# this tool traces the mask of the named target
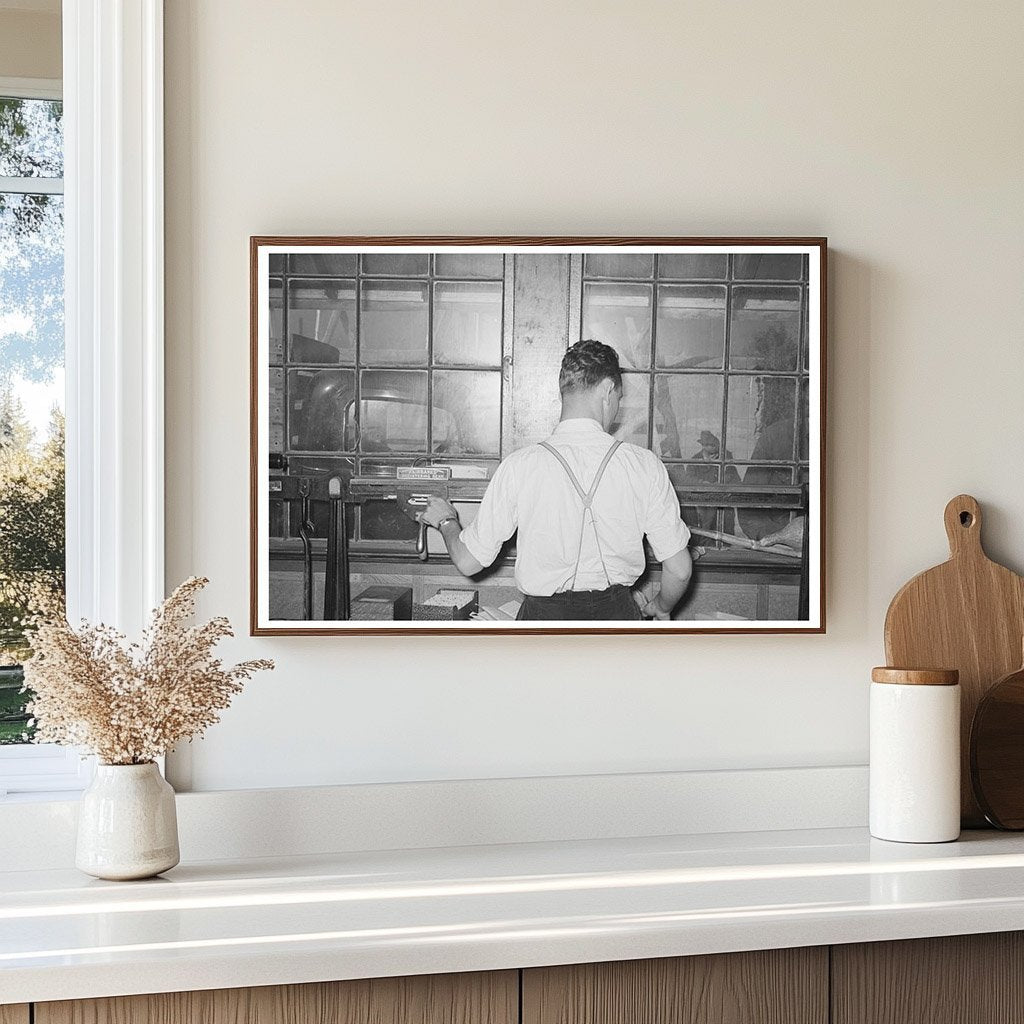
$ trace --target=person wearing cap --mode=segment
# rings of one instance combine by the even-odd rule
[[[733,453],[727,449],[725,453],[726,465],[724,471],[724,479],[720,480],[718,465],[703,466],[696,464],[687,465],[685,472],[685,480],[700,483],[705,483],[733,485],[741,482],[737,469],[729,464],[733,459]],[[716,463],[720,462],[721,444],[719,437],[707,429],[701,431],[697,439],[699,450],[689,457],[693,463]],[[718,508],[710,506],[686,508],[684,513],[692,524],[704,529],[717,529]],[[733,509],[724,509],[721,529],[727,533],[734,533],[735,513]]]
[[[495,560],[503,544],[517,532],[515,582],[525,596],[518,617],[522,620],[668,620],[688,587],[692,572],[688,529],[681,519],[678,499],[664,465],[651,450],[614,439],[608,431],[615,423],[622,395],[622,377],[616,350],[593,339],[573,344],[562,360],[559,378],[562,416],[548,440],[519,449],[501,462],[487,488],[476,519],[464,530],[454,505],[433,497],[418,518],[440,531],[454,564],[465,576],[474,576]],[[630,590],[646,569],[644,537],[662,565],[661,584],[637,603]]]

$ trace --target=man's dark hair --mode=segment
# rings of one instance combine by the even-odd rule
[[[611,379],[617,388],[622,388],[622,377],[617,352],[611,347],[598,341],[589,339],[580,341],[569,348],[562,360],[559,377],[559,390],[562,395],[572,392],[590,390],[606,379]]]

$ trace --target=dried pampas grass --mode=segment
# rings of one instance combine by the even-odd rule
[[[74,630],[63,616],[38,621],[32,638],[33,656],[25,662],[25,689],[34,695],[27,708],[36,720],[35,741],[86,748],[107,765],[147,764],[182,740],[199,735],[219,720],[219,716],[252,673],[274,668],[272,660],[249,660],[228,668],[212,653],[218,641],[233,634],[227,619],[220,616],[203,625],[187,626],[195,610],[196,597],[209,580],[195,577],[185,580],[155,612],[141,642],[128,645],[124,635],[108,626],[84,623]]]

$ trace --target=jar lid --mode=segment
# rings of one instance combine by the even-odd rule
[[[955,669],[939,669],[935,668],[905,669],[889,667],[874,667],[871,676],[873,682],[887,684],[920,685],[935,685],[942,686],[957,685],[959,681],[959,672]]]

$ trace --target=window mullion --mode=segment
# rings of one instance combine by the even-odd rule
[[[0,176],[0,193],[8,193],[26,195],[62,195],[64,191],[64,178],[30,177],[14,177]]]

